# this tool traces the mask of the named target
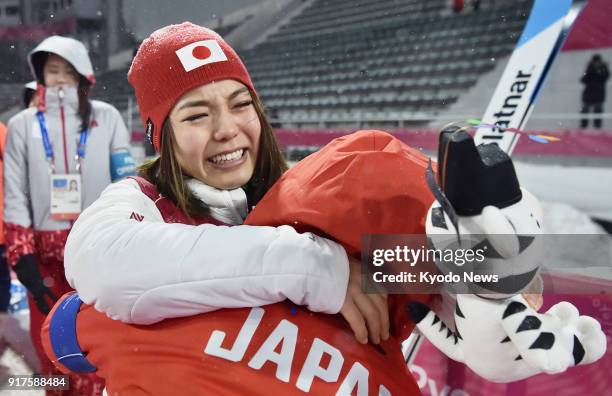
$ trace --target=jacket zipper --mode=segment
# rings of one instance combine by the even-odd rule
[[[60,103],[60,111],[61,125],[63,142],[65,170],[66,174],[70,173],[68,165],[67,147],[67,143],[65,127],[65,116],[63,104],[63,91],[59,91]],[[70,219],[70,228],[72,228],[74,221]]]
[[[68,161],[67,150],[67,143],[65,127],[65,117],[63,103],[63,93],[61,90],[59,94],[60,100],[60,114],[62,131],[63,145],[64,157],[65,169],[65,173],[69,173]]]

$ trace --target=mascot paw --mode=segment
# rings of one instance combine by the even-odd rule
[[[607,342],[605,334],[601,329],[601,326],[599,322],[593,318],[588,316],[580,316],[575,323],[576,331],[574,342],[573,351],[574,365],[591,363],[599,359],[605,354],[607,346]]]
[[[504,315],[503,327],[524,360],[531,365],[551,374],[565,371],[569,367],[574,365],[591,363],[602,357],[606,349],[606,339],[599,323],[593,318],[586,316],[580,316],[577,308],[568,302],[562,302],[555,305],[544,314],[540,314],[530,309],[520,297],[515,297]]]
[[[567,302],[561,302],[548,309],[547,314],[559,320],[559,331],[572,334],[572,339],[568,340],[567,351],[571,353],[573,360],[571,364],[575,365],[592,363],[602,357],[606,350],[606,337],[602,330],[599,322],[593,318],[588,316],[580,316],[578,309],[573,305]]]
[[[561,326],[566,326],[571,324],[575,322],[579,317],[579,312],[577,308],[572,304],[563,300],[562,302],[556,304],[550,308],[546,313],[550,315],[559,319]]]

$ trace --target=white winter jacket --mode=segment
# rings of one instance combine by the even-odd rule
[[[50,168],[45,156],[41,130],[34,107],[22,111],[10,119],[4,158],[5,168],[4,177],[5,198],[4,221],[39,231],[70,229],[70,222],[53,220],[50,215]],[[104,188],[111,183],[111,158],[113,153],[129,151],[129,135],[119,112],[112,106],[106,103],[93,100],[85,157],[81,160],[82,190],[83,207],[86,207],[99,197]],[[75,156],[80,137],[81,118],[78,114],[78,99],[76,95],[76,88],[64,88],[65,96],[60,102],[57,88],[47,88],[45,94],[46,109],[44,113],[45,123],[54,154],[54,164],[56,173],[77,173]]]
[[[309,233],[299,234],[291,226],[271,227],[241,225],[232,227],[207,224],[198,226],[165,223],[155,203],[143,193],[135,180],[127,179],[107,187],[98,200],[85,210],[74,224],[65,249],[65,269],[67,280],[77,291],[82,300],[114,319],[129,323],[148,324],[168,318],[188,316],[226,308],[259,306],[289,300],[317,312],[338,313],[344,301],[348,280],[348,260],[344,249],[336,243]],[[211,210],[211,215],[221,222],[241,223],[246,211],[246,197],[241,189],[230,191],[217,190],[192,180],[188,185]]]

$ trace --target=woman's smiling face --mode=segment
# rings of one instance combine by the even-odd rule
[[[261,132],[261,125],[249,91],[245,85],[235,80],[224,80],[203,85],[188,92],[181,97],[170,112],[169,117],[176,141],[176,155],[180,165],[184,172],[210,186],[220,189],[234,189],[246,184],[252,177],[256,163]]]

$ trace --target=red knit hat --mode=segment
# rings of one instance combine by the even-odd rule
[[[232,79],[241,82],[254,92],[253,84],[244,65],[234,50],[215,31],[187,22],[177,25],[170,25],[153,32],[140,46],[128,73],[128,79],[134,90],[147,136],[158,152],[161,145],[161,128],[170,111],[181,96],[190,90],[208,83],[225,79]]]

